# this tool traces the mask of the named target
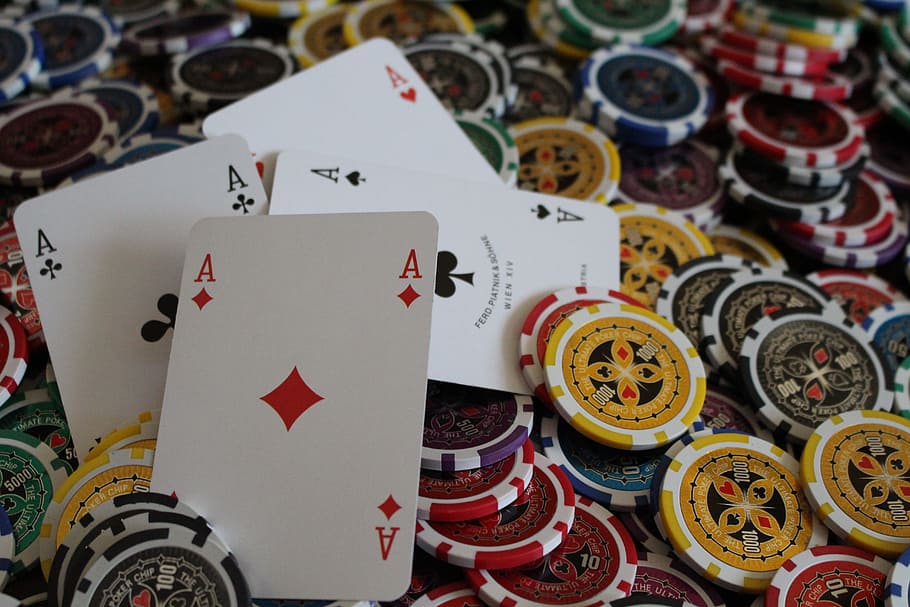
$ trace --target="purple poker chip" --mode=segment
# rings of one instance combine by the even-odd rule
[[[198,48],[214,45],[237,38],[249,29],[251,22],[249,14],[230,10],[210,10],[190,12],[176,15],[168,15],[135,25],[123,33],[122,47],[130,53],[146,56],[154,56],[185,52]]]
[[[683,601],[696,607],[722,607],[725,603],[718,589],[711,586],[681,561],[672,557],[654,553],[638,552],[638,568],[630,596],[645,595]]]
[[[421,467],[428,470],[445,471],[456,471],[474,469],[501,461],[516,452],[528,438],[533,422],[533,405],[531,397],[438,382],[429,382],[428,386],[421,456]]]

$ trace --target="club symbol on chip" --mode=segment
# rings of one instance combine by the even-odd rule
[[[52,280],[56,278],[56,272],[62,271],[62,264],[58,262],[55,262],[51,259],[46,259],[44,263],[45,267],[40,269],[40,276],[46,276],[49,274],[50,279]]]
[[[296,365],[282,383],[260,399],[270,406],[279,416],[285,425],[288,432],[299,417],[309,409],[324,399],[324,398],[307,385],[301,376]]]
[[[162,339],[168,330],[174,328],[178,303],[178,299],[176,295],[169,293],[160,296],[157,302],[157,310],[167,318],[167,322],[153,319],[148,321],[142,325],[140,333],[143,339],[148,342],[156,342]]]
[[[451,273],[456,269],[458,262],[457,257],[452,253],[448,251],[439,251],[437,258],[436,282],[435,291],[436,295],[446,298],[451,297],[456,292],[456,285],[453,279],[457,279],[473,286],[474,272],[455,274]]]

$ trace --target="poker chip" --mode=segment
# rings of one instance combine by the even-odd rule
[[[748,332],[743,342],[738,363],[743,384],[760,418],[773,430],[798,443],[806,441],[818,425],[832,416],[855,410],[890,410],[893,402],[892,373],[886,368],[870,343],[869,336],[847,319],[840,307],[829,306],[818,312],[783,310],[758,320]]]
[[[751,89],[796,99],[830,101],[843,101],[852,95],[853,87],[849,80],[835,73],[828,72],[816,77],[804,77],[772,74],[747,67],[735,62],[721,59],[718,63],[717,68],[721,75],[738,85]]]
[[[518,60],[513,64],[512,77],[517,90],[515,102],[508,109],[505,118],[508,122],[517,123],[544,117],[570,117],[574,110],[574,102],[571,87],[558,65],[551,62],[545,62],[529,57],[525,57]]]
[[[0,290],[4,304],[18,320],[26,335],[29,355],[40,354],[44,344],[42,328],[29,278],[26,272],[23,253],[17,235],[13,229],[6,232],[0,231]],[[12,224],[8,222],[7,226],[11,228]]]
[[[821,169],[783,164],[770,159],[757,152],[740,144],[735,144],[733,154],[747,164],[771,175],[774,180],[807,187],[840,187],[845,181],[855,179],[861,172],[865,166],[869,156],[870,150],[867,144],[861,145],[860,152],[855,157],[845,164],[826,169]]]
[[[894,380],[894,404],[892,409],[894,413],[901,415],[906,418],[910,418],[910,357],[905,357],[895,373]]]
[[[723,184],[717,177],[717,161],[720,153],[715,147],[693,140],[657,150],[644,146],[624,145],[619,149],[620,164],[622,168],[619,184],[619,194],[622,199],[629,202],[659,205],[682,214],[688,220],[697,225],[704,224],[721,212],[725,201]]]
[[[717,38],[705,36],[699,40],[701,50],[705,54],[720,60],[731,61],[742,66],[765,73],[771,73],[780,75],[801,76],[805,75],[818,76],[828,71],[828,64],[823,62],[808,62],[776,57],[755,52],[736,46],[725,44]]]
[[[477,596],[474,590],[468,587],[465,582],[457,581],[430,590],[416,600],[411,607],[484,607],[485,605]]]
[[[859,324],[863,322],[870,311],[883,305],[906,300],[906,298],[896,287],[879,277],[864,271],[843,269],[826,269],[806,275],[806,279],[816,284],[837,302],[854,322]]]
[[[67,475],[78,467],[78,459],[72,441],[63,407],[51,398],[47,389],[37,389],[24,392],[20,391],[0,408],[0,429],[24,433],[37,438],[52,448],[56,454],[66,465]]]
[[[146,512],[157,512],[168,513],[188,519],[196,519],[199,515],[185,504],[174,497],[155,493],[130,493],[115,496],[108,500],[98,504],[87,514],[79,519],[64,537],[53,558],[48,577],[48,606],[61,606],[71,604],[72,593],[75,589],[71,583],[67,586],[67,581],[78,581],[86,565],[93,561],[96,554],[87,550],[93,541],[105,530],[120,528],[120,521],[130,516]],[[74,575],[67,575],[72,570]]]
[[[568,534],[575,514],[575,495],[571,485],[559,468],[541,454],[535,454],[534,471],[530,484],[516,502],[492,516],[470,521],[444,523],[417,521],[416,543],[421,549],[441,560],[464,568],[481,569],[508,569],[522,567],[547,556],[560,545]]]
[[[148,86],[139,82],[123,80],[105,80],[91,78],[80,83],[78,91],[95,95],[97,102],[107,110],[109,117],[117,122],[119,131],[118,142],[122,143],[136,134],[153,130],[159,123],[159,107],[155,92]]]
[[[166,605],[173,598],[189,595],[198,601],[226,607],[238,607],[251,604],[249,589],[233,555],[209,535],[200,536],[198,531],[178,525],[149,529],[125,537],[99,556],[97,561],[89,567],[77,585],[74,600],[80,604],[93,604],[106,600],[111,596],[151,596],[152,604]]]
[[[734,0],[693,0],[688,2],[686,17],[680,28],[680,33],[686,33],[690,34],[702,32],[714,31],[722,25],[734,3]]]
[[[85,458],[86,462],[102,454],[124,449],[145,449],[154,450],[156,447],[160,416],[160,410],[143,412],[137,418],[137,422],[116,428],[90,449]]]
[[[175,127],[164,127],[149,133],[144,133],[134,136],[125,142],[111,149],[103,155],[102,161],[107,170],[112,170],[140,162],[203,140],[196,129],[190,125],[179,125]]]
[[[434,382],[428,388],[421,457],[421,468],[449,472],[474,469],[493,464],[516,452],[527,439],[533,420],[533,403],[529,397]]]
[[[697,352],[684,333],[656,314],[636,306],[605,303],[590,306],[572,313],[558,325],[548,343],[544,363],[546,383],[556,410],[577,430],[592,440],[617,449],[639,451],[658,448],[683,434],[696,419],[704,399],[705,371]]]
[[[595,500],[614,511],[634,511],[648,506],[650,487],[661,453],[651,451],[635,452],[607,448],[576,431],[565,421],[558,417],[548,416],[541,419],[541,439],[545,455],[565,473],[577,493]]]
[[[616,514],[639,547],[646,552],[669,556],[672,550],[655,526],[652,517],[643,511],[617,512]]]
[[[861,601],[867,600],[871,603],[881,603],[884,597],[886,579],[892,567],[886,560],[862,550],[847,546],[815,546],[790,558],[774,576],[765,595],[764,607],[784,607],[797,604],[818,605],[827,602],[837,603],[842,596],[851,596]]]
[[[557,9],[555,0],[529,0],[526,7],[526,13],[529,26],[539,41],[559,56],[571,60],[581,60],[586,58],[591,50],[596,48],[600,45],[590,36],[578,30],[565,21]]]
[[[885,603],[886,607],[903,607],[910,604],[908,597],[910,589],[910,548],[899,556],[888,574],[885,590]]]
[[[729,128],[734,137],[744,145],[778,162],[813,168],[829,168],[848,163],[861,152],[864,141],[864,129],[858,122],[855,114],[846,107],[816,100],[800,100],[764,93],[753,93],[736,94],[727,102],[726,109]]]
[[[890,118],[886,117],[866,129],[866,139],[870,148],[870,155],[867,164],[867,168],[878,175],[894,188],[910,189],[910,155],[903,143],[903,134],[902,127]]]
[[[72,527],[97,505],[117,495],[135,492],[147,492],[151,484],[152,466],[155,451],[144,449],[130,449],[103,454],[82,464],[55,492],[40,530],[39,545],[42,571],[48,576],[56,550]]]
[[[206,46],[173,56],[171,69],[172,95],[184,107],[195,112],[207,112],[212,111],[286,78],[293,73],[295,66],[294,60],[287,48],[277,46],[264,39],[257,38],[230,41],[211,46]]]
[[[232,0],[233,7],[259,17],[274,18],[294,18],[304,16],[321,11],[333,5],[338,0]]]
[[[776,24],[754,16],[750,16],[740,9],[734,12],[732,22],[736,27],[748,33],[768,37],[785,42],[807,46],[843,50],[847,50],[855,45],[857,41],[857,35],[854,31],[837,34],[827,34],[785,25]]]
[[[110,66],[114,52],[121,40],[119,26],[107,15],[97,8],[89,6],[62,5],[55,8],[30,14],[24,17],[22,22],[37,32],[44,54],[42,70],[31,79],[30,85],[40,90],[47,90],[66,85],[71,85],[102,72]]]
[[[713,247],[717,253],[738,256],[761,266],[783,270],[787,270],[787,261],[777,248],[768,241],[752,231],[739,227],[721,224],[711,229],[708,233],[708,237]]]
[[[887,82],[879,79],[874,90],[874,95],[882,109],[894,120],[901,124],[905,129],[910,128],[910,105],[903,99],[902,99],[897,91],[898,87],[897,81]]]
[[[55,491],[66,480],[67,472],[65,463],[59,459],[51,448],[32,436],[23,433],[0,430],[0,475],[4,482],[0,484],[0,504],[19,504],[18,508],[6,510],[12,525],[16,548],[11,571],[14,575],[26,570],[37,561],[39,532]]]
[[[676,144],[697,132],[707,121],[713,106],[713,93],[706,76],[681,54],[665,50],[620,45],[594,51],[582,66],[579,75],[580,98],[578,110],[582,117],[617,139],[640,145],[660,147]]]
[[[301,599],[297,600],[289,599],[274,599],[252,598],[252,607],[375,607],[377,602],[371,601],[322,601]]]
[[[165,14],[170,15],[176,14],[180,7],[179,1],[173,0],[100,0],[99,5],[103,12],[118,22],[127,25],[151,19]]]
[[[80,95],[65,99],[51,99],[30,103],[0,118],[0,140],[6,144],[0,146],[0,181],[14,185],[37,186],[51,186],[70,173],[92,163],[115,143],[118,132],[117,123],[109,119],[105,110],[93,97]]]
[[[671,605],[706,607],[723,607],[725,603],[719,592],[713,587],[702,581],[697,574],[677,558],[655,553],[640,553],[638,555],[638,568],[630,599],[644,601],[643,605],[653,604],[664,605],[660,601],[669,601]],[[656,603],[650,603],[646,601],[659,601]]]
[[[329,7],[314,13],[302,16],[291,25],[288,32],[287,45],[295,57],[299,65],[305,68],[310,67],[343,51],[348,48],[343,35],[343,26],[350,6],[342,4]]]
[[[498,87],[499,82],[495,70],[495,63],[488,54],[476,49],[466,41],[430,40],[409,44],[402,49],[409,62],[431,89],[437,98],[447,109],[473,112],[500,118],[505,111],[506,101]]]
[[[882,48],[884,49],[890,59],[898,65],[902,67],[910,67],[910,46],[898,30],[898,26],[894,18],[884,18],[880,22],[878,31]]]
[[[154,56],[188,52],[200,48],[228,41],[240,36],[249,29],[251,21],[248,13],[216,9],[191,11],[172,16],[168,15],[136,24],[124,31],[122,39],[122,47],[130,53],[142,56]]]
[[[872,343],[881,355],[886,374],[892,378],[904,359],[910,356],[910,302],[901,301],[884,304],[870,311],[862,325]]]
[[[610,302],[640,305],[637,301],[617,291],[597,288],[577,287],[557,291],[547,295],[535,304],[522,325],[519,347],[522,373],[529,387],[540,401],[552,409],[552,402],[546,388],[543,369],[543,364],[549,339],[560,322],[573,312],[593,304]]]
[[[704,307],[710,296],[723,279],[740,270],[752,267],[752,262],[734,255],[716,254],[709,256],[695,258],[675,269],[664,282],[658,296],[656,308],[657,313],[679,328],[693,344],[698,344],[702,338],[700,330],[701,318],[704,312]]]
[[[886,558],[895,559],[910,546],[910,520],[906,515],[906,502],[902,490],[907,472],[903,463],[910,448],[910,421],[885,411],[860,410],[847,412],[832,417],[817,427],[808,440],[800,460],[800,470],[805,486],[806,496],[817,514],[828,527],[849,544]]]
[[[707,237],[698,228],[678,214],[659,206],[648,205],[620,204],[611,207],[618,217],[620,224],[620,291],[652,309],[656,303],[661,286],[674,270],[694,258],[714,254],[714,249]]]
[[[456,121],[478,150],[486,159],[507,186],[513,186],[517,183],[519,163],[519,154],[517,146],[505,126],[500,122],[494,119],[475,114],[471,114],[456,110],[455,115]]]
[[[698,347],[713,367],[717,369],[733,382],[738,378],[738,360],[744,340],[752,327],[762,317],[782,309],[804,308],[811,311],[819,311],[830,303],[830,297],[812,283],[798,275],[786,271],[757,267],[734,273],[719,284],[705,306],[701,326],[702,341]]]
[[[894,259],[903,251],[908,239],[907,209],[899,206],[897,218],[893,222],[887,235],[881,241],[867,245],[852,247],[833,245],[824,245],[783,232],[780,234],[781,240],[797,252],[809,257],[833,266],[856,268],[870,268],[887,263]]]
[[[2,369],[0,369],[0,404],[8,401],[13,393],[15,393],[26,373],[28,358],[28,346],[25,332],[20,322],[12,312],[0,306],[0,313],[2,317],[0,321],[0,332],[2,332],[2,339],[0,339],[0,360],[2,360]]]
[[[664,475],[660,495],[660,518],[676,553],[691,567],[709,580],[735,592],[759,593],[765,591],[775,572],[786,560],[810,546],[823,543],[823,528],[813,516],[802,491],[797,461],[768,441],[744,434],[723,433],[697,439],[679,451],[673,458]],[[775,506],[756,509],[750,507],[753,502]],[[725,522],[736,519],[735,526]]]
[[[850,2],[833,1],[835,2],[808,4],[805,8],[801,8],[799,2],[793,6],[772,2],[761,3],[755,2],[741,4],[740,10],[747,15],[773,23],[777,23],[815,32],[822,34],[839,34],[843,33],[855,35],[859,34],[860,24],[858,17],[858,12]]]
[[[23,92],[31,83],[41,70],[44,62],[44,49],[40,36],[31,26],[16,23],[11,20],[0,20],[0,48],[2,48],[3,67],[0,71],[0,102],[7,102]]]
[[[6,511],[0,507],[0,587],[6,586],[10,576],[13,560],[16,550],[16,542],[14,538],[13,528]]]
[[[515,124],[509,130],[519,152],[518,189],[573,198],[607,203],[614,196],[620,177],[620,161],[618,153],[612,141],[592,126],[569,118],[546,117]]]
[[[534,607],[553,605],[576,607],[601,604],[605,601],[626,596],[632,588],[637,568],[637,554],[631,537],[615,515],[586,497],[578,497],[574,517],[569,534],[564,542],[544,559],[540,567],[499,570],[466,570],[466,578],[482,600],[489,605],[519,604]]]
[[[779,229],[785,230],[798,238],[807,239],[820,244],[827,244],[839,246],[861,246],[882,241],[888,234],[898,212],[897,204],[887,185],[869,172],[864,172],[854,184],[854,191],[848,202],[845,214],[836,220],[822,223],[804,223],[780,220],[778,224]]]
[[[837,63],[846,59],[848,49],[829,48],[813,45],[794,44],[768,37],[753,34],[731,25],[727,25],[720,28],[717,35],[719,39],[729,44],[768,56],[807,62]]]
[[[731,390],[715,384],[709,383],[706,392],[705,401],[700,414],[703,423],[706,429],[731,431],[749,434],[773,443],[773,436],[762,425],[751,408],[747,399]]]
[[[463,9],[455,4],[429,3],[418,0],[367,0],[352,7],[345,21],[343,28],[344,38],[348,45],[354,46],[376,37],[384,37],[399,45],[412,42],[432,33],[449,32],[471,33],[474,29],[473,21]]]
[[[465,44],[474,52],[486,56],[495,75],[495,86],[498,97],[498,105],[493,110],[496,116],[501,118],[509,107],[514,103],[517,93],[517,89],[512,81],[512,68],[505,49],[498,41],[487,39],[476,33],[467,34],[463,33],[439,32],[430,34],[424,37],[421,41],[456,45]]]
[[[686,19],[687,2],[683,0],[672,0],[655,4],[626,5],[620,6],[604,5],[583,0],[556,0],[556,5],[562,18],[583,34],[590,37],[600,45],[635,44],[652,46],[659,44],[672,37]]]
[[[750,163],[743,157],[731,152],[724,163],[718,169],[718,175],[727,184],[730,197],[741,204],[758,210],[772,213],[777,216],[805,223],[824,222],[838,219],[844,215],[848,206],[848,199],[851,192],[851,184],[845,181],[839,186],[826,187],[814,186],[804,186],[790,183],[780,175],[770,174],[759,166]]]
[[[534,445],[527,439],[519,450],[506,458],[488,466],[457,472],[441,472],[421,469],[418,491],[417,512],[418,519],[445,522],[455,522],[481,518],[491,515],[515,502],[526,489],[533,473]]]

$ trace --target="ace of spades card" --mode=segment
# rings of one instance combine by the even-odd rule
[[[15,214],[15,222],[77,453],[82,459],[97,439],[144,411],[160,409],[176,311],[185,240],[191,226],[200,218],[224,215],[243,217],[267,213],[268,203],[246,142],[238,136],[219,137],[56,190],[24,202]]]
[[[188,242],[175,334],[160,425],[152,490],[176,495],[210,521],[233,550],[255,596],[390,600],[402,595],[410,579],[436,253],[437,223],[428,212],[206,219],[195,225]]]

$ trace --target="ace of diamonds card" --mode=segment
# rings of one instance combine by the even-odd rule
[[[176,494],[211,522],[237,556],[255,597],[392,600],[404,593],[410,578],[436,256],[437,225],[434,216],[422,212],[207,219],[196,224],[189,237],[153,474],[153,491]]]

